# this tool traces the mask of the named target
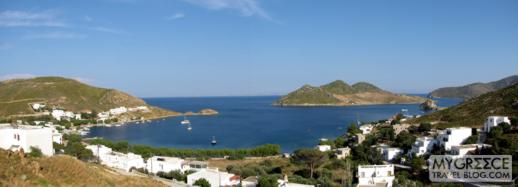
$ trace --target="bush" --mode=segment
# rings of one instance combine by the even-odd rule
[[[505,122],[501,122],[503,123],[499,123],[498,126],[499,127],[501,127],[504,134],[505,133],[509,133],[511,130],[511,125]]]
[[[193,185],[203,187],[211,187],[210,183],[205,179],[203,178],[196,180]]]
[[[473,144],[477,143],[478,139],[478,135],[473,135],[469,137],[465,140],[464,144]]]
[[[277,177],[269,175],[265,175],[267,176],[261,176],[258,181],[258,187],[276,187],[278,186]]]
[[[28,155],[31,157],[42,157],[43,155],[43,154],[39,148],[31,146],[30,148],[31,152]]]
[[[418,128],[418,131],[421,132],[427,132],[431,130],[431,123],[421,123]]]

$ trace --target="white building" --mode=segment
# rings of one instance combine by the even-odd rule
[[[435,139],[434,139],[430,137],[420,137],[418,138],[417,138],[408,154],[409,154],[410,157],[412,154],[416,154],[416,156],[420,156],[424,154],[429,153],[433,148],[436,142]]]
[[[148,107],[146,106],[138,106],[136,107],[128,108],[128,111],[132,112],[139,111],[144,112],[148,112],[150,111]]]
[[[64,110],[54,109],[51,113],[52,117],[59,121],[65,116],[65,112]]]
[[[32,103],[32,108],[37,111],[38,110],[43,108],[47,105],[40,103],[34,103],[33,105]]]
[[[462,145],[452,146],[450,152],[453,155],[465,156],[465,155],[478,149],[479,150],[483,148],[491,147],[491,145],[487,144],[464,144],[466,145]]]
[[[132,168],[145,168],[146,166],[142,157],[133,153],[128,153],[126,154],[118,152],[114,152],[111,148],[108,148],[102,145],[90,145],[85,148],[92,150],[93,154],[98,157],[101,163],[109,167],[115,168],[127,171],[131,171]]]
[[[363,125],[358,128],[362,131],[362,134],[367,135],[365,134],[370,134],[373,128],[373,126],[369,124],[367,125]]]
[[[486,121],[484,125],[484,130],[485,132],[489,132],[492,127],[496,127],[499,124],[503,122],[510,124],[512,124],[507,116],[489,116]]]
[[[472,135],[472,129],[467,127],[459,127],[455,128],[448,128],[445,130],[441,131],[437,137],[437,141],[440,146],[444,147],[445,150],[448,151],[450,150],[452,146],[456,146],[460,145],[467,139]]]
[[[52,137],[53,137],[52,129],[39,126],[16,125],[6,124],[0,124],[0,148],[7,150],[18,151],[22,148],[25,153],[31,152],[31,146],[40,149],[43,154],[47,156],[50,156],[54,154],[53,141]]]
[[[190,171],[188,170],[194,171],[198,171],[209,168],[208,167],[208,163],[203,161],[187,161],[183,163],[182,168],[183,171]]]
[[[148,171],[152,173],[163,172],[168,172],[172,171],[179,170],[183,172],[183,167],[182,167],[185,161],[185,160],[179,158],[173,157],[169,157],[156,156],[149,158],[146,162],[146,167]]]
[[[350,155],[351,149],[348,147],[344,147],[346,148],[338,148],[333,151],[335,151],[335,155],[337,158],[338,159],[344,159]]]
[[[331,151],[331,146],[329,145],[317,145],[316,148],[317,149],[322,152]]]
[[[110,113],[108,112],[101,112],[97,114],[97,116],[99,120],[104,120],[102,121],[109,119],[110,115]]]
[[[381,186],[392,187],[393,181],[395,177],[394,176],[394,166],[392,165],[359,165],[358,168],[358,187],[366,187]]]
[[[126,107],[123,106],[123,107],[114,108],[109,110],[110,115],[119,115],[127,112],[128,111]]]
[[[206,180],[210,183],[211,187],[216,187],[229,186],[238,185],[240,181],[240,177],[236,175],[230,173],[224,172],[222,172],[217,169],[202,169],[198,171],[187,176],[187,184],[192,185],[198,180],[202,178]]]
[[[288,177],[285,175],[284,174],[284,179],[282,180],[280,179],[276,182],[278,182],[278,187],[314,187],[314,185],[308,185],[304,184],[292,183],[288,181]]]
[[[380,148],[380,151],[382,156],[385,161],[390,161],[394,159],[398,156],[402,154],[403,152],[403,150],[399,148],[391,147],[382,147],[384,148]]]

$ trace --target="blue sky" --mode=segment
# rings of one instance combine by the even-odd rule
[[[425,93],[439,87],[459,85],[474,82],[487,82],[518,73],[518,1],[488,0],[360,0],[356,1],[344,0],[317,1],[313,0],[138,0],[47,1],[43,0],[10,1],[0,0],[0,79],[54,75],[75,78],[94,85],[119,89],[141,97],[174,96],[211,96],[284,94],[305,84],[319,85],[338,79],[351,83],[367,81],[389,91],[405,93]]]

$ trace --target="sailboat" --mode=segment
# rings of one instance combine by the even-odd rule
[[[212,138],[211,144],[214,145],[218,144],[217,143],[217,142],[214,135]]]
[[[191,124],[189,120],[187,119],[185,115],[184,116],[184,120],[181,121],[181,122],[182,125],[186,125]]]
[[[191,131],[192,129],[193,128],[189,125],[187,128],[187,130]]]

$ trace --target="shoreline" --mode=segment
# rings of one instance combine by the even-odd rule
[[[278,104],[274,103],[270,106],[279,107],[339,107],[358,106],[364,106],[383,105],[389,105],[408,104],[421,104],[421,102],[406,102],[402,103],[381,103],[363,104],[315,104],[311,103],[299,104]]]

